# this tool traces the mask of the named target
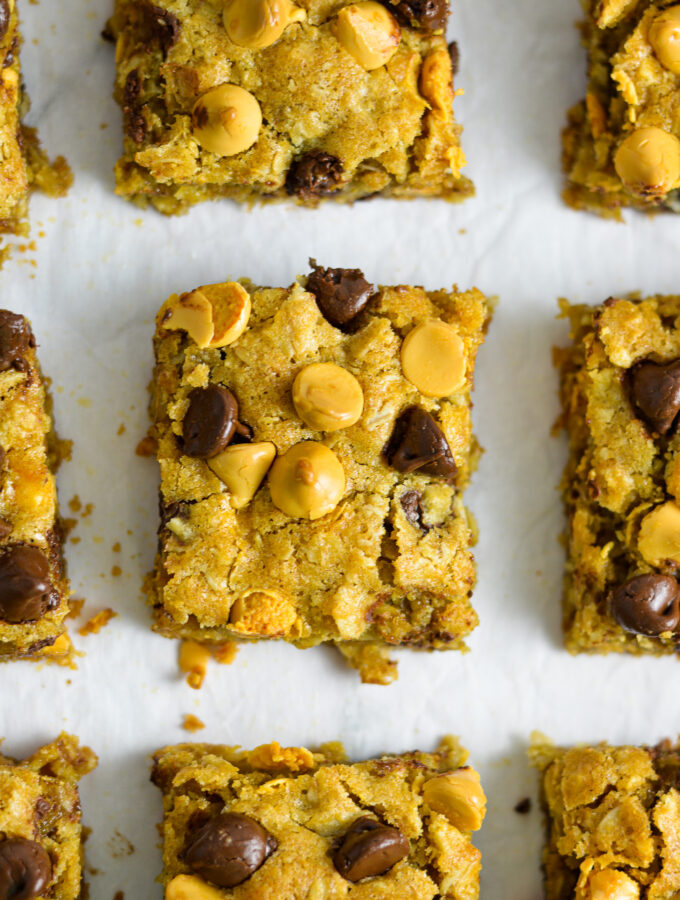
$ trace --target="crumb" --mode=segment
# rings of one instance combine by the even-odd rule
[[[191,732],[195,732],[205,728],[205,724],[197,717],[192,714],[186,714],[182,726],[184,730]]]
[[[100,129],[102,130],[106,130],[108,127],[108,123],[104,122],[100,123]]]
[[[81,539],[79,536],[75,536],[70,538],[70,543],[74,544],[75,545],[79,543],[80,543]]]
[[[207,646],[191,640],[182,640],[180,644],[179,657],[179,665],[180,671],[187,674],[186,680],[190,687],[197,690],[200,689],[206,676],[208,661],[210,657],[210,651]]]
[[[529,813],[532,805],[530,797],[525,797],[518,802],[514,807],[514,811],[519,814],[524,815]]]
[[[119,437],[120,436],[124,434],[126,430],[126,427],[124,423],[121,423],[118,428],[116,433]]]
[[[124,900],[125,895],[123,891],[117,891],[115,895],[114,896],[113,900]]]
[[[136,451],[136,455],[143,457],[151,457],[155,455],[157,444],[156,439],[148,435],[142,439],[137,446]]]
[[[81,406],[85,408],[92,408],[92,400],[88,397],[83,397],[77,398],[77,403]]]
[[[112,546],[112,550],[116,553],[120,553],[121,551],[121,545],[119,541],[116,541]]]
[[[78,513],[82,508],[82,503],[80,499],[78,494],[75,494],[68,502],[69,509],[74,513]]]
[[[117,859],[131,855],[135,852],[135,848],[131,841],[116,829],[107,843],[113,857]]]
[[[111,575],[115,577],[119,577],[122,573],[122,568],[118,565],[114,565],[111,570]]]
[[[94,504],[91,502],[87,503],[83,510],[82,515],[81,517],[84,518],[88,517],[92,512],[94,508]]]
[[[235,642],[227,642],[214,648],[212,655],[219,664],[230,665],[235,659],[238,653],[239,647]]]
[[[460,228],[458,232],[460,235],[464,235],[467,233],[467,229],[465,228]]]
[[[77,524],[77,519],[69,517],[61,520],[64,537],[67,537],[76,526]]]
[[[76,618],[81,614],[86,601],[85,598],[79,598],[73,597],[69,599],[69,612],[66,618]]]
[[[109,608],[106,608],[89,619],[77,632],[82,636],[86,636],[97,633],[111,621],[118,614]]]

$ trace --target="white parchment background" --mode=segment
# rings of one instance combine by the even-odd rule
[[[100,635],[75,639],[85,653],[77,672],[21,663],[0,666],[0,726],[5,752],[21,756],[66,727],[98,751],[101,766],[82,785],[85,819],[94,831],[86,847],[93,900],[111,900],[118,889],[130,900],[158,900],[160,797],[148,781],[148,754],[158,747],[190,737],[180,728],[184,713],[195,713],[208,725],[196,738],[251,746],[273,739],[293,745],[342,738],[353,757],[434,745],[445,731],[460,734],[483,776],[490,807],[479,841],[484,853],[484,900],[536,900],[540,895],[540,814],[518,816],[512,806],[536,789],[525,756],[529,733],[537,727],[562,742],[597,740],[651,742],[680,731],[680,668],[674,659],[570,658],[560,646],[561,513],[556,486],[565,457],[565,442],[548,434],[558,410],[550,347],[566,340],[566,325],[555,320],[557,296],[595,303],[616,292],[678,292],[680,219],[631,217],[625,226],[566,210],[560,203],[559,134],[567,106],[582,95],[584,63],[573,24],[578,14],[577,0],[456,0],[450,35],[460,41],[462,64],[456,83],[467,92],[456,104],[477,197],[458,207],[436,202],[376,202],[310,211],[279,206],[249,210],[213,203],[174,220],[127,205],[112,194],[112,168],[120,147],[120,113],[110,98],[114,50],[98,38],[111,0],[23,0],[25,78],[34,102],[31,116],[51,153],[64,152],[75,170],[76,184],[66,201],[34,197],[31,210],[36,251],[17,253],[0,274],[1,305],[30,315],[39,339],[44,370],[53,378],[57,428],[74,441],[74,456],[58,475],[62,506],[76,493],[95,510],[76,529],[81,542],[66,548],[75,593],[87,597],[87,614],[111,605],[120,614]],[[234,666],[212,668],[204,690],[195,693],[178,677],[175,644],[152,634],[140,591],[141,578],[151,565],[157,519],[155,462],[134,456],[135,445],[145,431],[153,314],[169,292],[245,275],[262,284],[285,285],[306,268],[309,255],[325,265],[359,267],[375,282],[473,286],[500,297],[500,305],[478,364],[475,397],[476,428],[486,453],[466,499],[480,522],[476,606],[482,619],[468,655],[399,653],[400,680],[390,688],[365,686],[326,649],[303,651],[271,644],[242,649]],[[128,856],[119,832],[135,846]]]

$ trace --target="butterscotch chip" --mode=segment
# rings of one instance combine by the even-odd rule
[[[588,880],[588,900],[637,900],[640,896],[640,886],[624,872],[612,869],[603,869],[592,874]]]
[[[373,0],[367,0],[342,8],[335,19],[334,30],[338,40],[363,68],[369,71],[385,65],[395,53],[401,39],[401,31],[396,20],[384,5]]]
[[[363,410],[363,391],[357,379],[346,369],[332,363],[316,363],[305,367],[299,372],[293,384],[292,395],[296,411],[304,423],[315,430],[331,432],[354,425],[360,418]]]
[[[251,309],[250,295],[237,281],[206,285],[191,292],[180,295],[172,295],[161,309],[158,318],[158,326],[170,330],[184,330],[199,348],[217,348],[229,345],[238,339],[247,327]]]
[[[401,351],[401,363],[405,377],[415,385],[422,394],[429,397],[445,397],[460,389],[465,383],[466,368],[465,349],[463,341],[456,328],[440,320],[430,320],[417,326],[410,331],[404,340]]]
[[[262,114],[259,103],[253,95],[239,86],[231,84],[224,84],[209,91],[198,100],[192,109],[192,131],[195,138],[204,149],[221,156],[232,156],[247,150],[257,141],[262,123]]]
[[[269,473],[269,482],[273,504],[284,513],[295,518],[317,519],[332,511],[341,499],[345,489],[345,475],[342,465],[333,451],[323,444],[312,441],[302,441],[277,458]]]
[[[276,455],[276,446],[270,442],[233,444],[207,461],[208,466],[230,490],[232,506],[236,509],[241,509],[251,501],[265,477]]]
[[[450,118],[452,114],[453,89],[452,80],[452,66],[450,53],[445,48],[440,48],[427,55],[423,62],[420,73],[419,82],[420,92],[428,101],[434,110],[446,118]]]
[[[645,126],[637,129],[622,142],[617,151],[614,160],[616,171],[623,182],[633,193],[644,195],[665,195],[680,184],[680,142],[677,137],[662,129],[655,126]]]
[[[644,518],[641,524],[638,540],[638,549],[643,558],[651,565],[658,566],[669,560],[680,563],[680,507],[672,500],[657,507]]]
[[[167,885],[165,891],[165,900],[223,900],[224,893],[216,888],[208,884],[200,878],[194,875],[180,874],[171,880]]]
[[[262,49],[276,43],[290,23],[305,21],[306,11],[296,6],[289,0],[228,0],[225,6],[223,16],[224,25],[228,35],[235,44],[252,49]]]
[[[457,828],[465,832],[475,831],[481,827],[486,811],[486,798],[480,782],[479,774],[470,767],[463,767],[453,772],[440,775],[427,781],[423,787],[423,800],[431,809],[442,814]]]
[[[297,618],[296,612],[290,601],[284,597],[272,591],[259,590],[250,592],[239,597],[234,603],[231,609],[229,619],[230,624],[235,631],[241,634],[257,636],[281,636],[290,631]]]
[[[210,652],[207,646],[191,640],[183,640],[180,645],[179,658],[179,667],[181,672],[187,674],[187,682],[189,686],[195,689],[200,689],[206,676],[208,664],[210,657]]]
[[[649,40],[657,57],[664,67],[674,74],[680,74],[680,6],[674,6],[664,10],[658,14],[650,26],[649,35]]]

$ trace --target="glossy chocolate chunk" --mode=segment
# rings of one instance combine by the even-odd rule
[[[392,436],[385,450],[385,456],[389,464],[399,472],[406,474],[416,471],[442,478],[447,481],[452,481],[457,471],[446,437],[430,413],[417,406],[413,406],[406,409],[396,421]]]
[[[0,310],[0,373],[13,368],[25,368],[25,355],[29,348],[34,346],[34,338],[28,322],[23,316],[15,314],[7,310]]]
[[[395,13],[400,24],[432,31],[446,28],[449,14],[449,0],[401,0],[393,6],[391,2],[385,5]]]
[[[361,817],[355,821],[345,835],[342,843],[333,858],[336,869],[347,881],[356,882],[368,877],[382,875],[400,860],[409,855],[409,842],[397,829],[383,824],[371,817]]]
[[[644,361],[632,368],[630,373],[632,398],[636,410],[657,433],[664,435],[670,431],[680,410],[680,359],[664,365]]]
[[[0,900],[30,900],[43,896],[52,878],[52,865],[49,855],[41,845],[33,841],[21,838],[13,838],[0,841]]]
[[[24,544],[15,544],[8,547],[0,556],[0,620],[15,624],[40,619],[51,605],[53,587],[49,579],[49,562],[43,551],[36,547]]]
[[[257,821],[245,815],[232,813],[223,813],[210,820],[196,832],[184,855],[185,861],[194,872],[207,881],[218,886],[230,888],[239,885],[251,876],[277,848],[277,841]]]
[[[307,200],[324,196],[332,193],[339,185],[343,172],[342,162],[336,157],[323,151],[317,150],[308,153],[293,162],[287,175],[286,182],[286,189],[287,193]]]
[[[149,4],[147,8],[147,26],[150,31],[151,39],[158,44],[165,56],[173,48],[179,39],[181,28],[180,20],[171,12],[155,4]]]
[[[350,327],[352,322],[362,311],[375,291],[374,286],[366,281],[362,272],[357,269],[325,268],[316,265],[314,260],[310,260],[313,270],[307,280],[307,290],[314,295],[322,315],[334,326],[343,329]]]
[[[0,41],[4,38],[7,33],[9,26],[11,14],[8,0],[0,0]]]
[[[625,630],[637,634],[656,636],[666,632],[675,631],[680,623],[680,586],[674,577],[658,574],[647,574],[634,577],[616,589],[611,597],[611,611],[614,618]]]
[[[204,388],[194,388],[189,395],[189,404],[183,423],[184,453],[191,457],[205,459],[211,458],[221,452],[230,442],[237,432],[249,439],[251,435],[250,429],[238,422],[238,403],[231,391],[220,385],[212,384]]]

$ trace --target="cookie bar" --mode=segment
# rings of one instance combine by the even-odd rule
[[[181,213],[194,203],[224,197],[239,201],[289,198],[312,207],[325,197],[348,202],[377,195],[405,198],[428,196],[460,201],[474,192],[471,182],[459,174],[465,162],[452,110],[455,45],[448,49],[444,32],[449,11],[448,0],[405,0],[349,4],[337,0],[161,0],[117,0],[107,33],[116,41],[117,70],[115,96],[124,114],[124,153],[116,167],[116,192],[146,207],[149,203],[165,214]]]
[[[64,621],[69,611],[69,587],[62,555],[62,530],[57,507],[55,472],[65,447],[54,435],[51,416],[51,404],[36,356],[36,343],[29,323],[23,316],[0,309],[0,660],[31,656],[68,654],[71,645],[65,633]]]
[[[348,764],[341,744],[329,744],[314,752],[302,747],[284,748],[274,742],[247,752],[234,747],[202,744],[180,744],[155,753],[152,779],[164,794],[163,840],[165,900],[221,900],[227,898],[260,900],[352,897],[356,900],[384,900],[407,897],[422,900],[475,900],[479,894],[480,852],[471,844],[471,833],[482,826],[486,802],[477,772],[465,763],[467,754],[453,737],[447,737],[435,753],[414,752]]]
[[[680,126],[675,111],[680,99],[680,6],[664,0],[583,0],[587,18],[581,29],[589,57],[586,99],[570,110],[568,126],[563,135],[563,160],[567,178],[564,200],[574,208],[584,208],[602,215],[620,217],[620,208],[627,206],[649,211],[661,209],[680,211]]]
[[[657,654],[677,652],[680,644],[680,439],[676,421],[680,405],[680,296],[659,296],[643,299],[610,298],[601,307],[567,306],[563,309],[571,321],[574,346],[559,353],[564,421],[570,437],[570,457],[562,482],[569,521],[567,570],[564,615],[567,647],[572,651],[622,651]]]
[[[359,270],[327,269],[315,265],[310,275],[283,289],[261,288],[246,281],[209,285],[169,299],[157,317],[155,341],[156,365],[152,389],[152,428],[161,469],[161,543],[149,587],[156,629],[167,636],[204,641],[283,639],[303,647],[334,641],[367,681],[386,683],[397,675],[383,648],[403,644],[426,649],[460,649],[478,620],[469,600],[476,575],[471,550],[476,530],[460,496],[479,455],[471,430],[470,397],[476,353],[483,339],[490,312],[480,291],[427,291],[418,287],[374,287]]]
[[[678,838],[680,831],[680,747],[667,741],[654,747],[610,746],[603,744],[591,747],[558,748],[541,735],[535,735],[531,749],[531,758],[541,772],[541,792],[546,821],[546,845],[543,856],[546,900],[672,900],[680,891],[680,858],[678,854]]]
[[[0,756],[0,896],[8,898],[52,898],[56,900],[78,900],[81,896],[82,850],[81,809],[77,781],[96,767],[98,757],[88,748],[79,746],[76,738],[62,733],[57,740],[35,752],[30,758],[20,762]]]
[[[50,196],[63,196],[72,182],[71,170],[61,156],[51,163],[40,146],[36,130],[23,125],[21,120],[28,110],[28,99],[22,84],[19,55],[20,41],[16,0],[0,0],[0,233],[28,234],[27,212],[29,191],[37,186]]]

